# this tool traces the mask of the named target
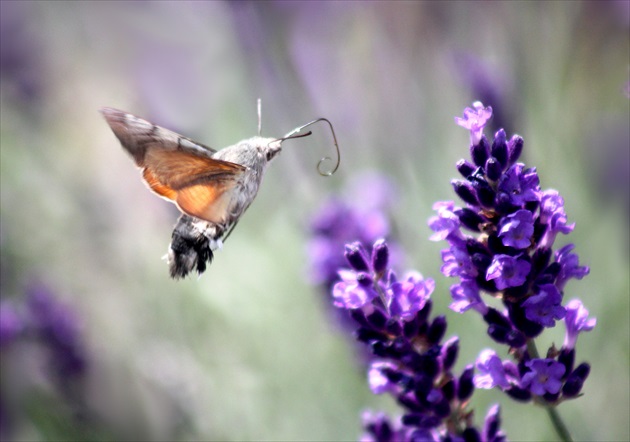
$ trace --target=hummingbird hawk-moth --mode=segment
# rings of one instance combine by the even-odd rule
[[[300,133],[304,128],[321,120],[329,124],[337,151],[337,162],[332,171],[324,173],[320,168],[322,162],[331,158],[324,157],[317,166],[321,175],[330,175],[336,171],[340,163],[339,149],[332,125],[327,119],[319,118],[293,130],[281,138],[261,138],[260,105],[259,101],[259,134],[218,151],[138,117],[117,109],[106,107],[100,110],[113,132],[141,170],[143,180],[154,193],[174,203],[182,213],[173,230],[167,257],[171,277],[175,279],[184,277],[194,270],[201,274],[212,261],[214,250],[221,247],[255,197],[268,164],[280,152],[282,141],[307,136],[312,132]]]

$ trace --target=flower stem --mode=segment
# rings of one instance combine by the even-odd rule
[[[555,405],[545,405],[545,408],[556,432],[562,441],[567,442],[572,442],[573,440],[568,429],[556,409]],[[529,353],[531,358],[538,358],[539,354],[534,340],[530,338],[527,342],[527,349]]]
[[[547,406],[546,408],[547,412],[558,435],[562,441],[569,442],[573,441],[568,429],[554,406]]]

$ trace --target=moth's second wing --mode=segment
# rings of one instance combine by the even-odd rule
[[[112,108],[102,108],[101,112],[124,148],[130,153],[138,167],[142,168],[143,178],[150,188],[159,195],[175,202],[184,213],[210,222],[221,223],[225,221],[232,190],[239,176],[246,168],[237,164],[211,158],[213,150],[208,147],[128,113]]]
[[[143,177],[151,189],[160,195],[174,201],[184,213],[204,220],[216,223],[224,223],[227,218],[228,207],[231,199],[232,191],[245,167],[237,164],[216,159],[200,157],[183,151],[168,151],[156,149],[152,149],[146,153],[143,173]]]

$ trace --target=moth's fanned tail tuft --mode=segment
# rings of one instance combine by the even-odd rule
[[[172,233],[172,238],[168,253],[168,261],[170,274],[173,279],[179,279],[184,278],[194,270],[200,275],[204,272],[213,259],[212,243],[217,231],[216,226],[211,223],[208,223],[186,215],[182,215],[179,219]]]

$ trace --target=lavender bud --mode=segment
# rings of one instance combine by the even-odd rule
[[[467,228],[472,231],[477,232],[481,231],[480,225],[484,224],[488,221],[476,212],[468,208],[463,208],[454,212],[459,218],[460,222]]]
[[[364,327],[369,327],[369,323],[366,319],[364,312],[360,309],[350,310],[350,317],[360,325]]]
[[[459,340],[456,336],[445,343],[442,349],[442,363],[443,371],[449,371],[452,367],[457,359],[459,351]]]
[[[449,379],[441,388],[442,393],[446,399],[449,402],[454,399],[456,392],[456,385],[454,380],[453,379]]]
[[[471,146],[471,157],[475,165],[479,167],[483,167],[489,156],[490,146],[488,141],[485,135],[482,136],[478,144],[474,146]]]
[[[506,166],[508,162],[508,148],[506,134],[503,128],[498,130],[495,134],[493,142],[491,151],[491,155],[500,163],[502,167]]]
[[[485,245],[473,238],[466,239],[466,250],[471,256],[477,254],[481,254],[491,259],[491,252],[487,249]]]
[[[520,388],[520,387],[513,386],[505,391],[507,395],[517,401],[522,402],[528,402],[531,398],[532,394],[529,390]]]
[[[352,268],[357,271],[365,272],[369,272],[369,269],[364,248],[359,242],[353,242],[355,243],[345,245],[345,255],[346,259]]]
[[[378,357],[386,358],[391,356],[390,353],[391,353],[388,346],[385,344],[387,338],[384,334],[384,339],[378,341],[372,342],[371,347],[372,354]]]
[[[456,180],[452,180],[451,183],[456,194],[465,202],[471,205],[475,206],[479,204],[477,200],[476,192],[475,191],[470,183],[466,181]]]
[[[361,327],[353,333],[356,340],[367,343],[373,342],[378,342],[387,340],[387,336],[381,332],[367,328]]]
[[[443,396],[441,400],[434,404],[433,405],[432,409],[436,415],[442,418],[445,418],[450,415],[451,411],[451,408],[449,402],[446,397]]]
[[[412,351],[410,343],[404,338],[399,336],[394,339],[391,344],[391,348],[394,353],[398,358],[405,355]]]
[[[389,254],[388,247],[384,239],[380,239],[374,243],[372,253],[372,266],[376,274],[382,274],[386,270],[388,263]]]
[[[506,214],[513,213],[520,208],[514,204],[510,195],[500,192],[496,198],[495,207],[496,211],[502,214]]]
[[[504,299],[511,302],[516,302],[524,298],[528,293],[528,286],[529,285],[525,284],[520,286],[515,287],[511,287],[504,290]]]
[[[503,344],[507,343],[508,336],[510,329],[494,324],[488,326],[487,333],[492,339],[498,343]]]
[[[548,266],[552,253],[551,249],[545,247],[541,248],[537,248],[532,257],[532,267],[531,271],[533,275],[539,274],[544,269]]]
[[[378,329],[383,329],[385,326],[388,318],[381,310],[375,309],[372,313],[366,316],[368,322],[373,328]]]
[[[416,320],[417,320],[420,327],[421,328],[427,321],[432,309],[432,302],[429,298],[425,304],[423,308],[417,313]]]
[[[386,322],[385,329],[386,330],[388,334],[396,336],[400,335],[402,332],[402,327],[399,321],[395,319],[391,318]]]
[[[483,282],[487,284],[489,283],[494,284],[494,281],[486,281],[485,275],[488,268],[491,264],[492,260],[491,256],[484,253],[476,253],[471,256],[471,261],[473,265],[477,270],[480,278]],[[490,291],[495,291],[494,289]]]
[[[493,308],[489,308],[487,312],[483,318],[488,325],[495,325],[500,326],[507,329],[511,329],[511,324],[509,320],[497,310]]]
[[[465,159],[461,159],[456,163],[456,167],[460,174],[465,178],[467,178],[473,174],[475,170],[475,166],[471,163]]]
[[[436,355],[429,354],[429,351],[423,355],[412,354],[409,358],[405,360],[408,365],[417,372],[423,373],[432,379],[440,372],[440,365]]]
[[[539,335],[545,327],[540,324],[526,319],[525,310],[521,305],[524,300],[517,303],[507,303],[509,317],[516,328],[524,333],[529,338],[533,338]]]
[[[514,348],[518,348],[523,347],[526,343],[527,339],[524,334],[517,330],[510,330],[505,337],[505,343],[509,345],[510,347]]]
[[[549,403],[553,403],[557,401],[560,396],[560,392],[554,393],[549,393],[547,392],[542,396],[545,401]]]
[[[487,207],[493,207],[495,199],[496,194],[489,184],[485,180],[480,178],[475,180],[474,177],[471,182],[472,186],[476,193],[478,201],[482,206]]]
[[[485,165],[485,171],[487,178],[491,181],[496,182],[500,177],[502,173],[502,166],[496,158],[490,157],[487,161]]]
[[[523,138],[517,135],[513,135],[510,140],[508,144],[508,153],[509,151],[508,160],[508,165],[510,166],[517,162],[520,157],[524,144]]]
[[[500,433],[500,423],[501,425],[500,411],[499,404],[492,406],[487,414],[485,419],[483,432],[485,441],[497,441],[505,440],[505,436]]]
[[[538,244],[544,235],[547,231],[549,227],[547,224],[541,224],[541,223],[540,219],[536,219],[535,223],[534,224],[534,232],[532,236],[532,240],[534,244]]]
[[[433,378],[424,374],[419,374],[414,380],[414,394],[418,400],[423,402],[426,398],[431,390],[433,386]]]
[[[419,328],[419,323],[416,315],[416,318],[412,319],[411,321],[405,322],[404,321],[403,328],[403,334],[407,339],[411,339],[417,336]]]
[[[573,375],[578,376],[584,380],[586,380],[590,373],[590,365],[587,363],[582,363],[574,370]]]
[[[565,366],[565,374],[562,379],[566,379],[573,370],[575,359],[575,348],[567,349],[563,348],[558,356],[558,361]]]
[[[462,436],[464,442],[482,442],[481,436],[478,431],[478,430],[473,427],[468,427],[463,431]]]
[[[562,393],[564,397],[570,398],[578,396],[582,389],[584,381],[581,378],[572,376],[568,378],[562,388]]]
[[[472,395],[474,391],[473,377],[474,373],[474,369],[472,365],[467,365],[460,376],[458,383],[458,387],[457,396],[460,401],[465,401],[469,399]]]
[[[435,318],[429,327],[427,334],[427,339],[429,343],[435,344],[439,343],[443,337],[446,331],[447,326],[447,322],[445,316],[442,315],[435,317]]]
[[[570,374],[562,389],[563,395],[567,397],[573,397],[577,396],[580,392],[583,386],[583,384],[590,372],[590,365],[586,363],[582,363]]]
[[[363,272],[359,272],[357,275],[357,281],[360,286],[364,288],[368,288],[373,286],[373,282],[374,282],[370,274]]]
[[[404,425],[412,427],[425,428],[432,428],[440,424],[441,418],[434,416],[424,414],[416,413],[411,413],[402,416],[401,420]]]
[[[555,279],[562,270],[562,267],[560,263],[556,262],[553,263],[552,263],[544,270],[544,274],[548,275]]]

